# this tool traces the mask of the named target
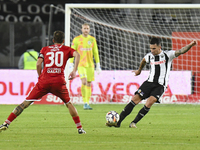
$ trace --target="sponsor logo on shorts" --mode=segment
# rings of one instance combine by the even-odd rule
[[[138,89],[138,91],[137,91],[140,96],[143,96],[145,94],[140,90],[142,89]]]
[[[80,78],[81,77],[87,76],[84,74],[80,74]]]

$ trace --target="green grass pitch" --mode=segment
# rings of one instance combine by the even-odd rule
[[[15,119],[9,127],[9,129],[0,133],[0,150],[113,150],[146,150],[144,149],[153,150],[195,150],[200,149],[200,105],[193,105],[189,104],[185,105],[171,104],[155,104],[147,115],[137,124],[137,128],[129,128],[129,123],[133,120],[137,113],[143,106],[142,104],[137,105],[132,112],[122,123],[121,128],[107,127],[105,125],[105,116],[108,111],[114,110],[120,113],[123,108],[124,108],[125,104],[92,104],[93,110],[83,110],[83,105],[74,105],[77,109],[84,129],[86,130],[87,134],[83,135],[79,135],[75,125],[67,109],[64,105],[32,105],[23,112],[19,117]],[[17,105],[0,105],[0,123],[3,123],[10,113]]]

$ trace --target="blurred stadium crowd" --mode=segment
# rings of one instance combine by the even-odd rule
[[[33,0],[35,1],[29,0],[0,0],[0,32],[1,36],[0,43],[0,68],[5,68],[5,69],[9,68],[18,69],[17,65],[20,57],[27,49],[27,47],[32,47],[39,52],[41,47],[45,46],[47,43],[48,34],[47,36],[48,29],[49,17],[49,5],[52,4],[63,9],[66,2],[66,0]],[[122,3],[120,4],[127,3],[199,3],[199,0],[94,0],[85,0],[84,2],[81,0],[68,0],[67,3]],[[58,10],[53,10],[53,17],[52,22],[51,31],[58,30],[64,30],[64,13]]]

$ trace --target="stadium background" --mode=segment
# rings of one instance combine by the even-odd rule
[[[13,68],[17,69],[17,65],[19,58],[22,53],[26,51],[27,45],[33,45],[35,50],[39,51],[41,47],[46,45],[47,40],[47,36],[49,16],[49,4],[53,4],[61,8],[64,8],[64,4],[66,3],[198,3],[198,0],[98,0],[94,1],[88,0],[84,1],[78,0],[56,0],[58,1],[50,0],[37,0],[33,1],[29,0],[0,0],[0,31],[1,35],[0,44],[0,68]],[[52,22],[53,22],[51,31],[58,30],[64,30],[64,14],[60,11],[54,10]]]

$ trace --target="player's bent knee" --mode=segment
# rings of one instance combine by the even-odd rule
[[[137,105],[142,99],[139,95],[140,94],[136,94],[131,100]]]
[[[83,85],[87,85],[87,78],[82,78],[81,81]]]
[[[68,102],[64,104],[68,107],[69,105],[73,105],[72,104],[71,102]]]
[[[145,103],[146,107],[150,108],[157,100],[155,97],[151,96],[147,99],[146,105]]]
[[[24,101],[21,105],[24,109],[28,107],[33,101]]]

